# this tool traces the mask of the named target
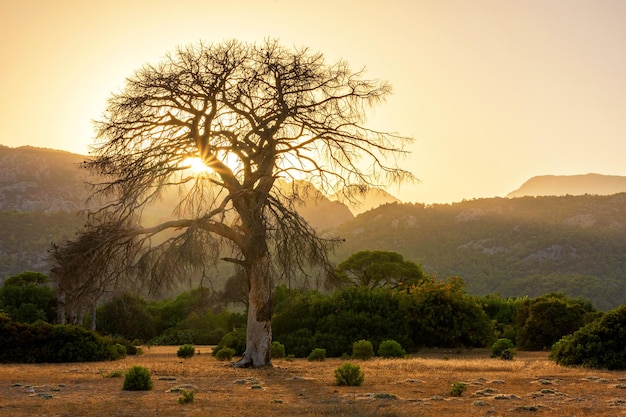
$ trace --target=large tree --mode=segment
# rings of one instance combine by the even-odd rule
[[[102,120],[97,123],[97,140],[85,168],[104,178],[94,192],[108,201],[104,208],[92,216],[93,227],[106,231],[105,250],[92,252],[105,254],[116,271],[131,269],[153,289],[224,259],[238,264],[248,281],[247,350],[235,366],[261,366],[270,364],[272,276],[278,271],[289,274],[314,261],[330,270],[326,253],[337,240],[320,238],[293,207],[306,191],[306,186],[288,191],[276,186],[277,180],[305,179],[329,194],[340,189],[349,199],[352,193],[412,178],[412,174],[397,167],[396,157],[402,154],[409,138],[365,128],[365,109],[383,100],[392,91],[388,83],[365,79],[363,71],[352,72],[346,62],[326,63],[322,55],[305,49],[287,49],[271,39],[261,44],[247,44],[235,41],[212,45],[200,44],[181,48],[156,65],[146,65],[127,80],[124,89],[110,98]],[[179,191],[175,215],[161,222],[142,226],[142,213],[171,187]],[[191,168],[194,161],[201,161],[209,169],[195,172]]]

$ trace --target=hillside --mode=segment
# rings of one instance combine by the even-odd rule
[[[626,193],[607,196],[596,195],[477,199],[458,203],[434,205],[391,203],[367,211],[354,217],[346,205],[328,199],[312,188],[310,195],[298,207],[303,216],[321,231],[347,239],[332,257],[339,262],[358,250],[375,249],[397,251],[410,260],[422,263],[426,272],[442,277],[459,275],[468,283],[470,293],[479,294],[498,292],[505,296],[537,296],[554,290],[591,299],[597,307],[605,309],[626,303]],[[13,149],[0,146],[0,282],[8,276],[27,270],[47,272],[46,253],[51,243],[74,235],[85,223],[77,211],[85,206],[88,191],[86,174],[75,165],[83,160],[83,156],[52,150],[27,147]],[[166,217],[169,212],[161,208],[156,213]],[[382,201],[365,197],[374,206]],[[390,195],[381,195],[384,200],[396,201]]]
[[[582,195],[586,194],[595,195],[610,195],[623,192],[626,192],[626,176],[617,176],[594,174],[587,174],[585,175],[573,175],[567,176],[547,175],[534,177],[525,182],[520,188],[508,194],[509,198],[526,196],[573,195]]]
[[[554,291],[560,291],[569,295],[589,298],[598,308],[609,308],[626,303],[626,194],[606,196],[527,197],[513,199],[497,198],[472,200],[459,203],[427,206],[422,204],[389,204],[363,214],[338,228],[335,233],[347,240],[334,256],[340,261],[356,251],[371,249],[396,251],[413,261],[422,263],[425,271],[442,277],[458,275],[465,279],[471,293],[482,294],[497,292],[504,296],[535,296]]]

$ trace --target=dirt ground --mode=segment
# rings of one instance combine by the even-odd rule
[[[273,367],[260,369],[235,369],[213,358],[210,347],[196,347],[197,356],[183,361],[176,356],[177,347],[144,347],[144,354],[113,362],[26,365],[20,364],[0,364],[0,417],[60,416],[360,416],[541,416],[626,416],[626,373],[561,367],[548,360],[548,353],[522,352],[512,361],[490,359],[487,351],[480,350],[458,353],[439,350],[419,353],[408,359],[349,361],[360,366],[365,376],[365,383],[359,387],[340,387],[335,385],[334,372],[343,362],[337,358],[322,362],[276,360]],[[151,391],[135,392],[122,390],[124,376],[118,376],[137,364],[150,369],[154,386]],[[459,382],[464,383],[468,389],[459,397],[450,396],[452,385]],[[180,389],[194,392],[194,402],[179,404]]]

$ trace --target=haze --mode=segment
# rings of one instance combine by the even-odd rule
[[[626,47],[626,2],[614,0],[433,1],[286,1],[135,0],[131,1],[40,0],[0,0],[1,65],[0,70],[0,144],[12,147],[30,145],[86,154],[93,139],[92,120],[99,118],[110,94],[122,88],[124,80],[145,63],[155,63],[175,47],[201,41],[211,43],[233,38],[253,42],[276,37],[286,46],[307,46],[323,53],[329,61],[345,58],[355,70],[366,66],[368,77],[389,80],[394,87],[394,95],[370,114],[370,127],[415,137],[411,155],[400,163],[420,178],[421,182],[387,190],[402,200],[430,203],[506,195],[532,176],[547,174],[564,175],[595,173],[626,176]]]

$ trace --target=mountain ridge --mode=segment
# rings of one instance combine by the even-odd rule
[[[506,198],[511,198],[529,196],[539,196],[582,195],[586,194],[597,195],[609,195],[626,192],[626,176],[609,175],[590,173],[579,175],[543,175],[533,177],[523,183],[521,187],[507,194]]]

